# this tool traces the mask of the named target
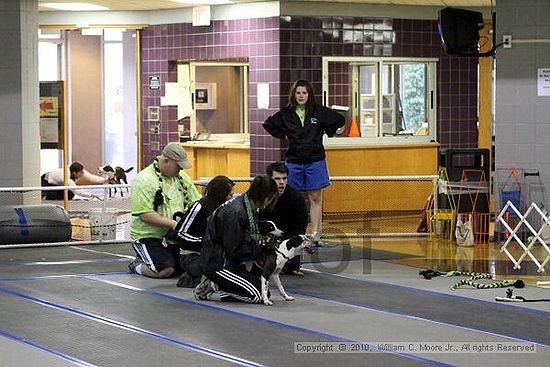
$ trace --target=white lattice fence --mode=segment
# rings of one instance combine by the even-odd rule
[[[514,205],[511,201],[508,201],[498,216],[497,219],[508,232],[508,237],[501,248],[501,252],[504,252],[514,264],[514,269],[519,269],[523,260],[528,257],[536,264],[538,272],[545,272],[545,266],[550,260],[550,249],[546,240],[542,234],[550,224],[548,215],[536,203],[532,203],[523,215]],[[519,220],[513,229],[506,220],[506,214],[510,209],[514,212]],[[546,255],[542,261],[539,260],[533,251],[535,247],[540,245],[544,250]],[[513,244],[517,244],[523,253],[516,259],[509,249]],[[533,235],[528,237],[527,244],[522,240],[522,236],[518,236],[518,232],[522,231],[526,229]],[[535,219],[529,219],[534,217]]]

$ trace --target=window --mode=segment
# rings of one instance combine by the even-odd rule
[[[435,98],[436,74],[436,59],[404,59],[390,58],[386,59],[354,57],[350,58],[326,57],[323,60],[323,104],[345,112],[346,120],[346,129],[338,136],[329,140],[329,144],[359,142],[368,140],[383,143],[427,142],[435,140],[436,114]],[[357,130],[351,129],[352,121],[357,124]]]
[[[39,69],[39,81],[43,82],[63,80],[62,66],[63,64],[63,32],[59,30],[41,29],[39,31],[38,57]],[[41,166],[40,173],[48,172],[61,166],[62,156],[62,151],[58,149],[41,149],[40,154]]]
[[[244,63],[202,62],[191,62],[190,67],[190,79],[192,106],[191,122],[190,126],[192,134],[203,132],[211,133],[210,137],[215,140],[231,138],[247,141],[248,129],[248,94],[247,90],[248,80],[248,65]]]
[[[136,82],[136,58],[135,53],[136,31],[129,29],[103,29],[103,83],[104,145],[103,160],[113,165],[119,165],[126,168],[137,166],[137,111],[137,99],[135,94]]]

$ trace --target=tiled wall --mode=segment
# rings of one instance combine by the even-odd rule
[[[166,143],[178,140],[177,125],[177,108],[173,106],[161,107],[160,122],[160,130],[158,135],[149,130],[158,123],[147,120],[147,110],[149,106],[160,106],[160,98],[165,93],[164,82],[177,80],[176,70],[177,60],[185,61],[196,60],[229,60],[249,62],[249,114],[251,141],[252,172],[263,170],[265,163],[275,160],[280,142],[269,139],[261,124],[269,114],[275,112],[278,107],[278,99],[272,98],[270,105],[276,107],[271,110],[257,110],[256,93],[258,83],[269,83],[271,95],[279,95],[279,17],[237,20],[217,20],[212,22],[211,26],[195,27],[188,23],[151,26],[142,32],[142,84],[143,98],[142,110],[144,122],[143,127],[143,141],[144,165],[149,163],[154,157],[160,153],[156,146],[161,150]],[[161,88],[157,90],[150,90],[149,85],[149,76],[161,76]]]
[[[449,147],[462,148],[477,147],[477,58],[448,57],[444,54],[437,28],[437,21],[357,17],[353,18],[339,17],[281,17],[281,90],[287,90],[295,78],[309,79],[313,83],[316,95],[320,96],[322,91],[321,67],[321,56],[411,57],[438,58],[438,140],[443,148]],[[349,105],[348,100],[350,78],[338,72],[339,79],[330,91],[331,98],[331,102],[338,100],[338,104]]]
[[[522,193],[526,207],[533,201],[538,204],[542,203],[547,210],[550,206],[549,197],[550,183],[550,97],[539,93],[539,87],[545,83],[538,77],[539,69],[546,69],[550,67],[550,48],[548,43],[515,43],[512,39],[512,47],[498,50],[496,62],[495,160],[497,184],[503,185],[509,177],[511,168],[524,169],[528,172],[539,172],[539,176],[528,176],[519,180],[525,180],[527,190]],[[499,0],[496,10],[499,18],[497,39],[501,39],[502,35],[511,34],[516,40],[543,39],[550,39],[550,22],[547,15],[550,11],[550,1],[525,1],[518,7],[516,2],[509,0]]]
[[[434,20],[417,20],[357,17],[316,17],[282,16],[256,19],[215,21],[208,27],[194,27],[190,24],[173,24],[148,27],[142,34],[142,62],[144,134],[144,163],[150,162],[158,152],[151,143],[159,141],[160,150],[168,141],[177,141],[176,107],[162,107],[160,135],[150,133],[151,122],[147,120],[147,106],[160,106],[160,98],[164,93],[164,80],[175,81],[175,60],[248,60],[250,65],[249,74],[249,113],[251,140],[251,174],[262,173],[266,164],[281,157],[284,143],[269,136],[261,125],[266,118],[288,102],[288,89],[294,80],[301,78],[311,80],[320,102],[322,89],[322,56],[429,57],[439,58],[438,71],[438,140],[443,147],[477,147],[476,117],[477,113],[477,58],[447,57],[444,53]],[[258,83],[270,83],[270,109],[257,109],[256,92]],[[150,90],[148,84],[151,75],[160,76],[162,88],[158,90]],[[342,104],[349,88],[347,79],[343,76],[339,81],[338,89],[341,93]]]

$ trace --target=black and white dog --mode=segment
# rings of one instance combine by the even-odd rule
[[[260,234],[277,237],[268,239],[267,243],[263,246],[263,250],[257,258],[252,262],[247,262],[245,265],[249,271],[254,263],[262,269],[261,278],[261,289],[262,299],[265,305],[273,305],[273,302],[269,299],[268,292],[268,286],[270,280],[274,283],[282,297],[287,301],[291,301],[295,299],[286,293],[280,278],[280,273],[287,261],[303,252],[312,252],[314,248],[314,244],[308,236],[302,235],[298,235],[282,241],[278,237],[282,236],[282,231],[277,228],[273,222],[269,221],[261,221],[259,224],[259,230]]]
[[[133,166],[125,170],[123,167],[118,166],[113,169],[113,167],[109,165],[106,165],[98,168],[98,174],[107,176],[109,178],[108,183],[113,185],[124,184],[128,184],[126,173],[127,173],[133,170]],[[114,188],[114,197],[117,192],[117,188]],[[109,189],[109,197],[111,197],[111,189]],[[123,196],[122,188],[120,192],[122,198]],[[128,188],[127,191],[128,193]]]

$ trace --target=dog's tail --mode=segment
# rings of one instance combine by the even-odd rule
[[[127,173],[133,170],[134,169],[133,165],[132,167],[130,167],[126,170],[123,172]]]

